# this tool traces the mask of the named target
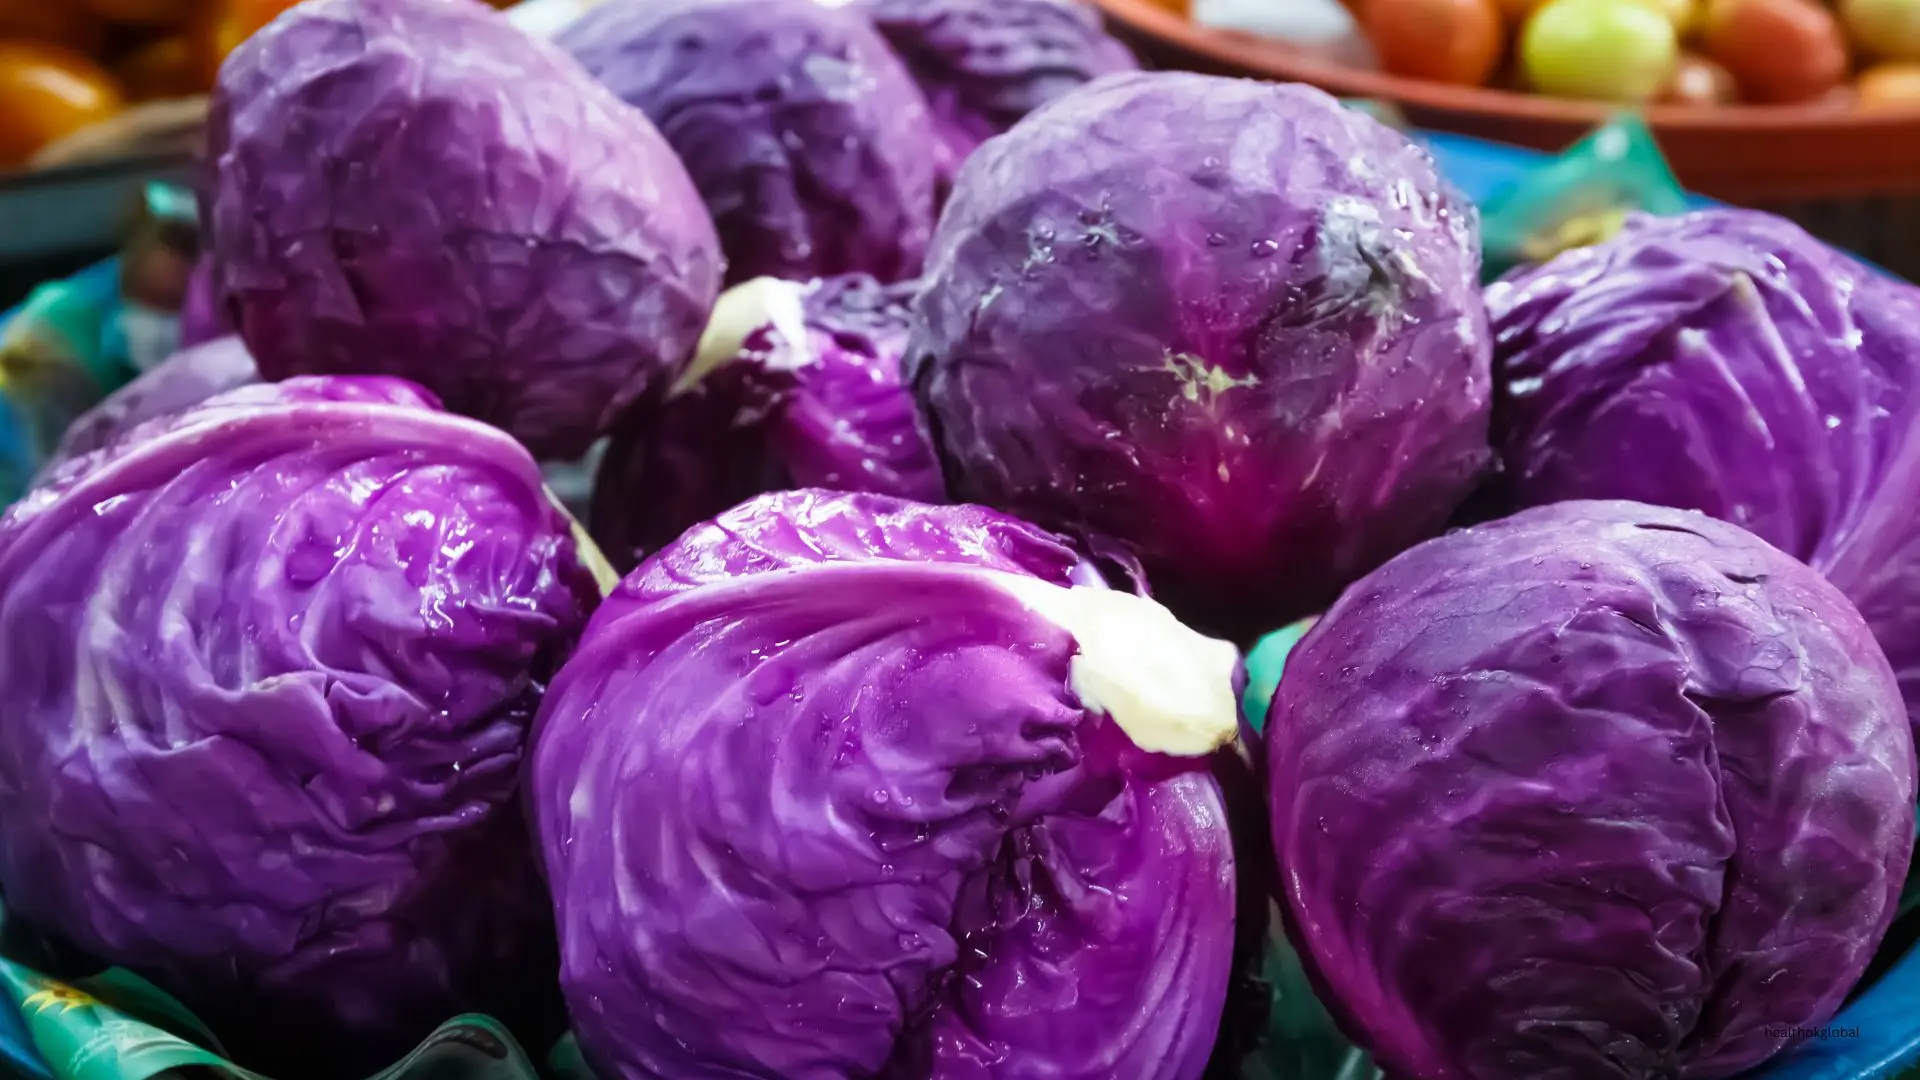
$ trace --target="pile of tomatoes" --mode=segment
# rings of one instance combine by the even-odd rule
[[[221,62],[233,48],[294,4],[297,0],[0,0],[0,171],[24,165],[49,144],[143,102],[202,94],[211,88]]]
[[[1352,0],[1381,68],[1396,74],[1464,85],[1495,85],[1558,96],[1635,104],[1650,102],[1697,105],[1818,103],[1857,108],[1920,102],[1920,0],[1389,0]]]

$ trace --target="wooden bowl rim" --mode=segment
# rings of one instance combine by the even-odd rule
[[[1463,87],[1347,67],[1276,40],[1241,31],[1203,27],[1148,0],[1093,0],[1108,16],[1139,33],[1156,38],[1229,68],[1257,72],[1276,79],[1311,83],[1341,96],[1381,99],[1408,106],[1460,114],[1580,127],[1594,127],[1628,108],[1607,103],[1566,99],[1486,87]],[[1827,104],[1765,106],[1739,105],[1718,107],[1650,106],[1638,112],[1655,129],[1676,135],[1737,131],[1753,134],[1857,134],[1862,137],[1891,137],[1920,128],[1920,103],[1870,110]]]

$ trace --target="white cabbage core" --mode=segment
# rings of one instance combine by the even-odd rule
[[[1148,598],[1102,587],[1062,586],[1018,575],[995,573],[992,578],[1029,610],[1073,635],[1079,648],[1070,665],[1070,689],[1086,709],[1108,715],[1141,750],[1175,756],[1201,756],[1232,743],[1238,734],[1238,706],[1232,686],[1239,653],[1232,644],[1205,636],[1179,622],[1166,607]]]
[[[767,277],[750,279],[724,292],[718,298],[691,362],[672,389],[672,393],[679,394],[690,390],[715,369],[735,358],[749,337],[760,328],[771,324],[784,339],[801,347],[807,340],[803,299],[808,287],[799,283]]]

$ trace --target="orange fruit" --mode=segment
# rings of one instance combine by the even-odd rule
[[[23,165],[46,144],[117,114],[125,104],[111,77],[89,58],[56,44],[0,40],[0,169]]]
[[[205,81],[210,86],[217,78],[219,67],[237,47],[295,5],[299,0],[206,0],[193,29]]]
[[[1363,13],[1363,26],[1376,52],[1382,69],[1394,74],[1458,85],[1482,85],[1493,75],[1505,48],[1505,29],[1501,13],[1494,0],[1367,0]]]
[[[1920,62],[1888,62],[1871,67],[1861,73],[1855,85],[1857,105],[1863,109],[1893,107],[1910,108],[1920,104]]]

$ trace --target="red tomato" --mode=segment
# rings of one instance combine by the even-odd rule
[[[1505,33],[1501,13],[1493,0],[1367,0],[1363,14],[1365,30],[1375,49],[1381,68],[1390,73],[1459,85],[1482,85],[1492,76],[1504,51]]]
[[[21,166],[48,143],[115,115],[125,106],[122,98],[109,75],[83,55],[60,46],[38,42],[0,41],[0,168]]]
[[[1709,0],[1703,23],[1702,43],[1706,54],[1726,67],[1738,82],[1744,98],[1759,103],[1795,103],[1821,98],[1845,81],[1849,70],[1849,59],[1842,31],[1832,12],[1811,0]]]

